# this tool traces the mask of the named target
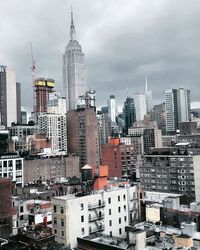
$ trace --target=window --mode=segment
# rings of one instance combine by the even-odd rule
[[[24,220],[24,216],[22,214],[20,217],[20,221]]]
[[[126,199],[126,195],[124,193],[123,198],[125,202]]]
[[[111,209],[109,209],[109,215],[111,215]]]
[[[54,234],[57,234],[57,229],[54,229]]]
[[[118,196],[118,202],[120,202],[120,196]]]
[[[57,224],[57,218],[55,216],[54,220],[54,224]]]
[[[64,219],[61,219],[61,225],[63,228],[64,224]]]
[[[54,213],[58,212],[57,211],[57,208],[55,204],[54,206]]]
[[[122,229],[120,227],[119,229],[119,233],[121,236],[122,232]]]
[[[110,237],[112,237],[112,231],[109,232]]]
[[[124,222],[128,221],[127,220],[127,217],[125,215],[124,217]]]
[[[113,221],[109,220],[109,226],[112,226],[112,222]]]
[[[60,213],[63,214],[64,214],[64,208],[62,206],[60,209]]]
[[[118,211],[120,214],[121,210],[121,207],[118,207]]]
[[[64,231],[62,229],[61,233],[61,237],[64,237]]]
[[[84,234],[84,228],[81,229],[82,234]]]
[[[119,218],[119,224],[121,224],[121,218]]]
[[[124,205],[124,211],[126,211],[126,205]]]
[[[23,211],[23,206],[20,206],[20,212],[21,214],[24,210]]]
[[[81,222],[84,222],[84,216],[82,214],[81,218]]]
[[[108,200],[108,204],[111,204],[111,198],[109,196]]]
[[[81,203],[81,210],[84,210],[84,205],[85,204]]]

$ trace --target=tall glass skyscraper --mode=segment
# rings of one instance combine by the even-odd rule
[[[79,43],[76,38],[75,29],[73,18],[73,13],[71,10],[71,15],[70,36],[70,40],[68,44],[65,49],[65,52],[63,56],[63,78],[64,90],[67,103],[67,110],[75,110],[79,100],[79,96],[85,95],[87,88],[87,81],[85,64],[84,59],[84,54],[82,51],[81,45]]]
[[[189,121],[191,118],[191,107],[190,94],[190,90],[184,89],[185,88],[181,88],[177,89],[173,89],[165,90],[165,101],[166,121],[166,133],[169,134],[175,134],[177,129],[179,129],[179,125],[181,121],[182,122]]]

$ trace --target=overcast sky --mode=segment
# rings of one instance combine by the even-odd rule
[[[80,43],[85,54],[86,65],[88,72],[88,87],[93,88],[97,91],[97,105],[105,105],[109,95],[113,93],[121,106],[127,95],[133,96],[135,92],[144,91],[145,79],[146,74],[148,78],[149,88],[153,90],[153,97],[156,103],[163,101],[163,89],[183,87],[191,89],[191,94],[193,105],[200,107],[200,0],[194,0],[70,0],[2,0],[0,6],[0,64],[16,69],[17,81],[21,82],[22,92],[22,105],[27,108],[32,106],[31,64],[30,41],[33,45],[34,56],[36,61],[37,76],[47,76],[55,79],[57,84],[57,90],[62,92],[62,55],[69,40],[70,12],[70,6],[73,5],[75,23],[77,38]]]

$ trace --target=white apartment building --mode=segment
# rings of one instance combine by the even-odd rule
[[[42,113],[44,114],[39,114],[38,119],[38,123],[40,130],[40,131],[45,132],[47,137],[51,140],[51,148],[53,153],[56,153],[60,151],[64,151],[67,152],[67,140],[66,121],[66,117],[65,115],[55,114],[48,114]]]
[[[24,186],[23,167],[23,158],[20,157],[16,154],[10,154],[8,155],[1,155],[0,158],[0,177],[8,177],[12,179],[12,181],[16,182],[16,187],[22,187]]]
[[[52,221],[53,231],[56,241],[63,243],[73,249],[77,246],[77,237],[82,237],[94,234],[100,232],[111,236],[126,237],[125,226],[129,226],[130,222],[138,218],[137,204],[137,188],[126,184],[125,187],[114,187],[105,191],[99,191],[87,196],[77,197],[74,195],[70,195],[52,198],[53,214]]]

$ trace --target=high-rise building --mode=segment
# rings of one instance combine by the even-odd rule
[[[134,99],[130,97],[127,97],[125,103],[124,101],[123,115],[125,126],[125,133],[128,134],[128,128],[130,128],[136,120],[136,116],[134,104]]]
[[[182,122],[189,121],[191,118],[191,107],[190,94],[190,90],[184,89],[185,88],[180,88],[178,89],[173,89],[165,90],[165,100],[166,120],[166,133],[169,134],[175,134],[177,129],[179,129],[179,123]]]
[[[153,103],[152,94],[152,90],[148,90],[148,86],[147,79],[146,77],[145,91],[146,99],[146,110],[148,114],[153,108]]]
[[[39,78],[35,81],[36,103],[35,104],[35,112],[38,113],[47,112],[47,105],[49,98],[50,93],[54,92],[55,82],[53,79]]]
[[[146,95],[141,93],[137,93],[139,94],[135,94],[134,97],[135,110],[136,114],[136,121],[141,121],[143,120],[147,110],[146,107]]]
[[[115,97],[114,95],[110,95],[110,98],[108,100],[108,112],[110,116],[111,120],[112,123],[116,123],[117,110]]]
[[[67,110],[75,110],[77,106],[79,100],[79,96],[85,95],[87,88],[87,80],[85,64],[84,59],[84,54],[82,51],[81,45],[79,43],[76,38],[75,29],[73,18],[73,14],[71,11],[71,17],[70,36],[70,40],[68,44],[65,49],[65,52],[63,56],[63,76],[64,90],[66,98],[67,104]]]
[[[180,194],[184,194],[188,195],[191,199],[191,201],[200,201],[200,190],[199,179],[200,155],[196,155],[198,152],[198,150],[190,147],[189,143],[178,143],[176,147],[158,148],[154,148],[151,153],[143,156],[143,163],[140,167],[140,175],[141,185],[144,191],[150,191],[172,193]]]
[[[48,114],[42,113],[38,115],[38,123],[40,131],[45,132],[48,139],[51,140],[51,147],[52,153],[58,153],[59,151],[63,151],[67,152],[67,134],[66,119],[66,115],[54,114]]]
[[[25,111],[21,111],[21,124],[27,124],[27,112]]]
[[[96,114],[97,120],[99,131],[99,137],[101,146],[103,144],[107,144],[108,142],[108,138],[111,134],[111,123],[110,118],[108,114],[109,113],[104,113],[101,111],[97,111],[97,116]]]
[[[133,144],[128,145],[120,143],[120,139],[118,138],[111,138],[108,143],[109,144],[103,145],[102,146],[102,165],[108,165],[108,171],[109,177],[127,177],[131,179],[135,179],[136,175],[136,157],[137,159],[136,152]]]
[[[0,120],[1,124],[7,127],[11,126],[12,121],[13,122],[17,122],[17,105],[16,76],[15,71],[7,68],[6,66],[0,66]]]
[[[128,134],[131,138],[131,142],[135,145],[135,150],[136,148],[137,153],[143,155],[143,154],[147,154],[149,153],[151,148],[154,147],[162,147],[162,137],[161,130],[160,130],[155,127],[151,128],[139,127],[135,127],[133,128],[129,128],[128,130]]]
[[[16,84],[16,94],[17,108],[17,123],[21,124],[21,85],[18,81]]]
[[[52,113],[57,114],[66,115],[66,98],[64,97],[60,97],[60,94],[56,92],[49,94],[49,99],[47,105],[47,113]]]
[[[67,116],[68,139],[68,153],[75,154],[80,157],[80,168],[87,164],[94,166],[99,164],[100,153],[99,152],[99,136],[96,115],[94,108],[88,107],[84,107],[86,108],[81,108],[76,110],[72,110],[68,111]]]
[[[154,104],[153,110],[150,111],[150,120],[152,121],[156,121],[158,129],[161,129],[162,131],[162,135],[165,135],[166,133],[166,119],[165,104],[163,103],[155,105]]]

